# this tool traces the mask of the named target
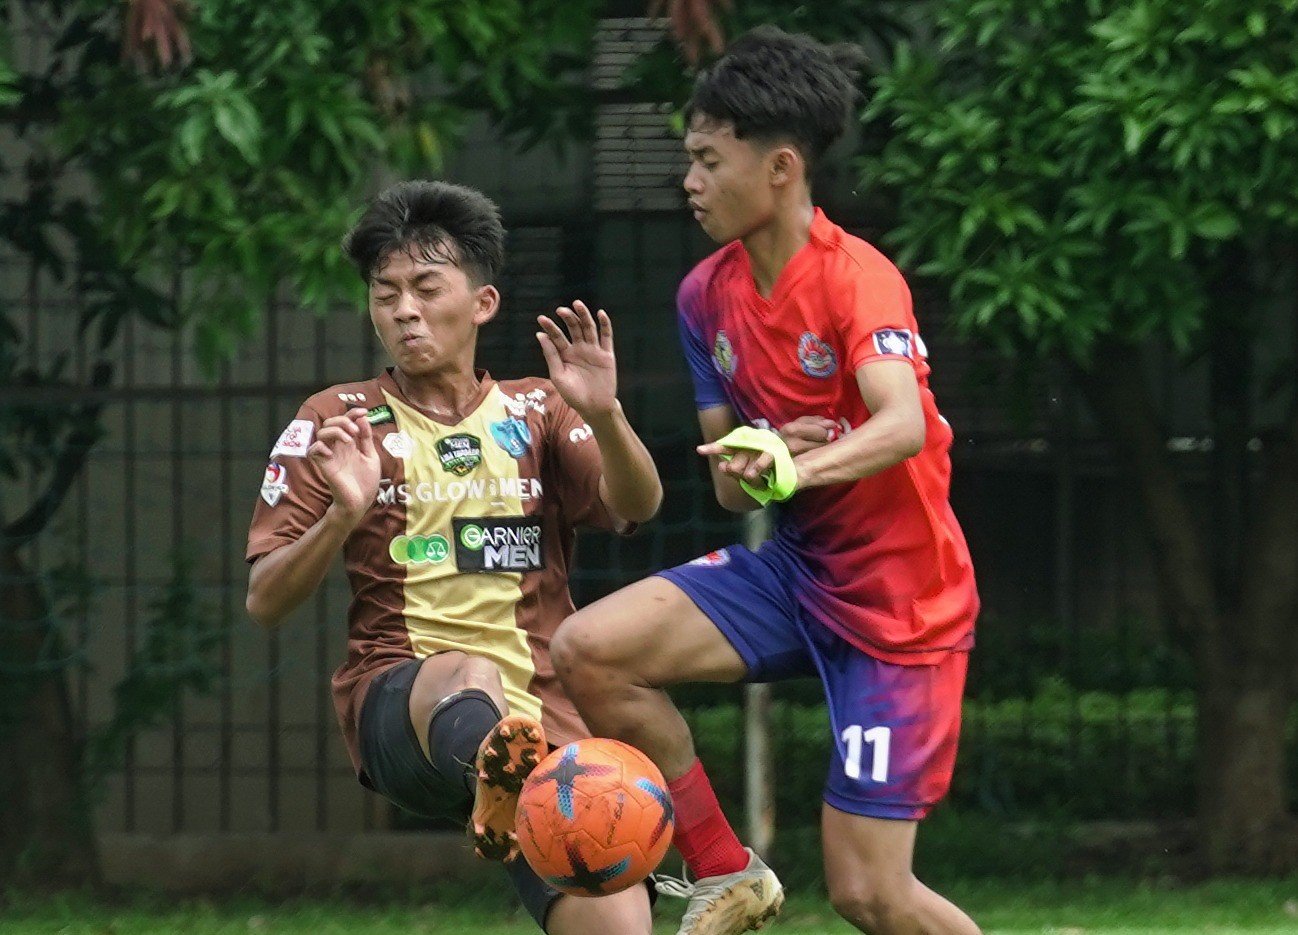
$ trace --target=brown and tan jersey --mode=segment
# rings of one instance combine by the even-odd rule
[[[344,561],[353,596],[349,611],[348,656],[332,679],[335,707],[353,763],[360,773],[356,725],[368,685],[384,669],[403,660],[456,650],[487,658],[498,666],[511,710],[542,719],[551,743],[561,744],[589,734],[557,680],[549,656],[549,641],[560,622],[575,609],[567,586],[576,525],[612,529],[617,525],[600,498],[601,459],[590,429],[547,380],[535,378],[497,382],[480,371],[481,387],[462,421],[451,423],[409,402],[387,370],[375,380],[332,387],[308,398],[274,446],[252,522],[246,556],[249,561],[296,540],[322,517],[333,498],[321,474],[305,454],[323,420],[358,406],[367,408],[381,462],[381,482],[374,504],[344,543]]]

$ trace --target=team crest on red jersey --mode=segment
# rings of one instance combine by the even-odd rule
[[[808,331],[803,333],[798,344],[798,357],[804,372],[809,376],[822,379],[829,377],[837,371],[838,365],[837,356],[833,348],[813,333]]]
[[[724,330],[717,332],[713,348],[713,360],[718,372],[728,379],[732,379],[736,368],[737,360],[733,347]]]

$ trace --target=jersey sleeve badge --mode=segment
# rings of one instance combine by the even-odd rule
[[[280,454],[292,457],[305,457],[314,435],[314,423],[306,419],[293,419],[280,435],[273,448],[271,454],[272,459]]]
[[[287,481],[287,470],[281,465],[272,461],[267,465],[260,493],[261,498],[271,507],[275,507],[282,497],[289,489]]]

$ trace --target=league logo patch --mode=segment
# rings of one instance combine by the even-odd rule
[[[284,467],[274,462],[270,462],[266,468],[263,482],[260,492],[260,496],[269,506],[274,507],[288,490],[287,477],[287,472]]]
[[[516,459],[522,459],[528,452],[533,439],[527,423],[517,418],[512,417],[497,422],[491,423],[490,427],[493,439],[499,447]]]
[[[291,421],[281,434],[271,452],[271,458],[281,454],[295,457],[305,457],[312,440],[315,428],[313,421],[302,419],[296,419]]]
[[[382,446],[395,458],[404,460],[412,454],[414,449],[413,439],[407,433],[399,431],[385,436],[382,441]]]
[[[874,332],[872,336],[876,351],[880,355],[902,356],[912,359],[914,358],[912,335],[911,331],[896,329],[881,329]]]
[[[706,554],[689,562],[689,565],[714,567],[728,564],[730,560],[728,550],[723,548]]]
[[[388,405],[384,404],[368,409],[366,417],[371,426],[375,426],[396,421],[394,415],[391,409]]]
[[[712,356],[717,371],[727,379],[732,379],[737,365],[737,358],[730,340],[724,331],[718,331],[714,343]]]
[[[809,331],[803,333],[798,343],[797,354],[803,370],[808,376],[823,379],[833,375],[838,369],[837,356],[833,348],[815,334]]]
[[[456,476],[463,477],[472,472],[482,461],[481,441],[475,436],[467,434],[455,434],[439,440],[435,446],[441,464],[444,469]]]

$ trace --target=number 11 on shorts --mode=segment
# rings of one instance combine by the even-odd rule
[[[855,780],[861,779],[861,762],[864,745],[869,745],[872,750],[872,759],[870,771],[870,780],[881,783],[887,781],[888,773],[891,727],[877,726],[865,731],[861,725],[852,725],[842,732],[842,739],[847,746],[847,754],[845,760],[845,773],[848,778]]]

